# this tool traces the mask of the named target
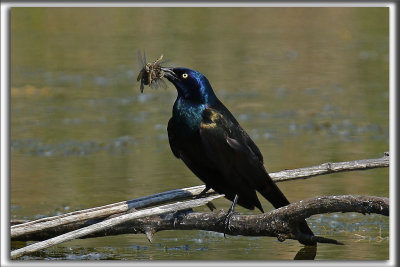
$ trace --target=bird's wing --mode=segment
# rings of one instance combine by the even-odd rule
[[[220,112],[215,109],[208,108],[203,111],[202,118],[202,122],[200,125],[200,136],[207,154],[221,171],[227,175],[231,175],[227,172],[237,171],[240,176],[248,176],[248,171],[254,172],[258,172],[259,175],[256,174],[254,178],[246,179],[246,182],[253,184],[253,188],[256,189],[258,183],[264,184],[266,181],[256,181],[264,178],[265,171],[263,165],[256,152],[253,151],[249,145],[249,140],[251,140],[240,126],[236,123],[230,120]]]
[[[178,148],[177,150],[178,145],[177,143],[178,141],[175,134],[177,132],[173,129],[176,127],[176,124],[173,117],[169,120],[167,128],[168,136],[168,137],[171,149],[176,158],[180,158],[180,154]]]
[[[257,190],[259,192],[276,207],[281,207],[290,203],[272,180],[264,168],[262,160],[259,156],[260,152],[252,149],[255,145],[237,122],[231,120],[215,109],[208,108],[203,111],[203,119],[200,128],[200,136],[207,155],[214,163],[214,167],[219,169],[220,173],[223,174],[225,182],[231,184],[233,188],[240,191],[248,197]],[[257,198],[253,194],[253,204],[257,206],[262,212],[262,208]]]
[[[251,150],[252,155],[256,156],[257,157],[259,162],[263,163],[263,157],[260,151],[256,145],[253,141],[248,135],[240,126],[236,119],[235,118],[230,112],[223,104],[222,102],[217,102],[215,106],[215,109],[219,111],[222,115],[223,114],[226,120],[231,122],[232,128],[236,130],[235,132],[235,136],[239,136],[239,139],[243,140],[242,143],[245,143],[247,147]]]
[[[226,153],[233,152],[238,153],[242,156],[249,157],[258,164],[262,164],[262,156],[260,160],[259,154],[261,154],[258,149],[250,138],[237,122],[234,122],[215,109],[209,108],[204,109],[202,116],[202,121],[200,125],[200,135],[204,145],[209,153],[209,156],[216,158],[216,162],[227,161]],[[254,145],[257,149],[256,151],[252,148]]]

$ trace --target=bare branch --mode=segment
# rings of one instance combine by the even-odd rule
[[[14,259],[26,254],[73,239],[128,233],[145,233],[150,242],[157,231],[179,229],[196,229],[220,232],[224,231],[224,220],[226,215],[223,211],[216,213],[205,213],[193,212],[190,208],[206,204],[210,201],[223,195],[214,196],[137,211],[134,209],[147,207],[174,200],[191,198],[203,191],[204,185],[188,188],[178,189],[153,195],[94,208],[28,222],[21,223],[21,220],[12,222],[11,235],[12,240],[38,240],[49,239],[11,252],[11,258]],[[376,213],[389,216],[389,202],[388,198],[347,195],[345,196],[325,196],[297,202],[265,214],[255,215],[233,215],[227,233],[234,235],[242,235],[273,236],[282,241],[286,239],[296,239],[300,241],[313,241],[325,243],[342,244],[335,240],[317,236],[309,236],[301,233],[297,230],[297,223],[312,215],[330,212],[347,212]],[[310,177],[336,172],[366,169],[389,166],[389,158],[387,153],[383,158],[334,163],[327,163],[311,167],[272,173],[271,177],[277,182]],[[190,209],[182,213],[182,209]],[[212,190],[208,195],[215,194]]]
[[[318,242],[325,242],[332,243],[330,239],[326,239],[322,237],[302,236],[295,230],[297,223],[313,215],[334,212],[356,212],[364,214],[369,213],[374,213],[389,216],[389,199],[384,197],[366,196],[343,195],[339,196],[326,196],[313,198],[292,203],[287,206],[273,210],[267,213],[254,215],[246,215],[236,214],[231,217],[229,228],[226,233],[232,235],[257,236],[267,236],[276,237],[281,241],[286,239],[307,240],[314,240]],[[128,224],[122,224],[117,227],[97,234],[100,236],[130,233],[147,233],[150,228],[153,233],[163,230],[203,230],[223,233],[224,229],[224,221],[226,214],[224,211],[214,212],[195,212],[187,211],[159,216],[153,216],[133,221]]]
[[[389,167],[389,153],[385,152],[384,156],[380,158],[374,159],[368,159],[351,161],[331,163],[330,162],[321,164],[316,166],[302,168],[289,170],[279,171],[281,172],[270,173],[271,178],[276,182],[280,182],[284,181],[310,178],[316,176],[334,173],[340,172],[360,170],[365,170],[375,168]]]
[[[197,199],[179,203],[175,203],[153,208],[140,211],[136,211],[129,213],[116,217],[104,220],[104,221],[69,232],[44,241],[33,244],[20,249],[15,250],[11,252],[11,259],[15,259],[24,255],[52,246],[74,239],[78,238],[100,231],[107,229],[119,224],[143,217],[167,213],[176,211],[200,206],[205,204],[212,200],[224,196],[222,195],[218,195],[205,198]]]
[[[13,251],[11,255],[14,259],[26,254],[75,238],[81,238],[105,236],[131,233],[145,233],[151,243],[154,234],[159,231],[166,230],[202,230],[220,232],[224,231],[224,220],[226,215],[225,211],[215,212],[195,212],[191,210],[179,211],[177,210],[193,207],[193,201],[201,201],[196,206],[203,204],[217,197],[210,197],[205,199],[200,199],[148,209],[106,219],[100,222],[85,221],[84,225],[91,225],[82,228],[82,222],[76,223],[69,226],[61,226],[49,234],[59,236]],[[374,213],[389,216],[389,199],[383,197],[343,195],[340,196],[323,196],[292,203],[287,206],[263,214],[253,215],[243,215],[235,214],[231,218],[227,234],[250,236],[265,236],[276,237],[281,241],[288,239],[315,241],[322,243],[342,244],[334,240],[318,236],[309,236],[299,233],[296,229],[297,223],[313,215],[334,212],[343,212]],[[41,232],[30,236],[40,235]],[[165,214],[158,216],[153,216],[157,214]],[[49,238],[47,234],[44,239]]]
[[[153,206],[172,201],[188,199],[198,195],[206,187],[203,185],[198,186],[173,190],[152,195],[93,208],[64,214],[57,216],[49,217],[21,224],[11,226],[11,238],[30,234],[36,232],[75,222],[98,218],[102,218],[114,214],[118,214],[133,209],[138,209]],[[327,174],[335,172],[362,170],[373,168],[385,167],[389,167],[389,155],[386,151],[384,157],[376,159],[370,159],[333,163],[325,163],[320,165],[304,168],[290,170],[286,170],[274,173],[269,174],[275,182],[279,182],[300,179],[304,179],[319,175]],[[214,190],[210,190],[207,195],[215,194]]]
[[[199,194],[205,187],[203,185],[194,187],[178,189],[129,200],[98,207],[68,213],[56,216],[48,217],[12,226],[10,236],[12,238],[59,226],[74,222],[97,218],[100,218],[115,214],[121,213],[129,210],[143,208],[157,205],[174,200],[174,201],[189,198]],[[216,194],[213,190],[210,190],[206,195]]]

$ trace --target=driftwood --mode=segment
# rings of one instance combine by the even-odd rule
[[[44,218],[12,226],[10,236],[12,238],[36,232],[74,222],[103,217],[124,212],[133,209],[137,209],[144,208],[161,204],[171,201],[186,199],[199,195],[205,187],[204,185],[173,190],[131,200],[111,204],[99,207],[72,212],[56,216]],[[358,160],[352,161],[333,163],[325,163],[320,165],[304,168],[290,170],[286,170],[274,173],[270,173],[271,178],[276,182],[310,178],[314,176],[338,172],[357,170],[363,170],[372,168],[389,167],[389,158],[387,152],[383,157],[375,159]],[[211,194],[216,193],[211,189],[207,194]]]
[[[289,205],[266,213],[254,215],[244,215],[234,214],[231,218],[229,226],[226,233],[232,235],[257,236],[273,236],[288,239],[298,239],[293,234],[293,228],[296,223],[313,215],[334,212],[356,212],[364,214],[372,213],[389,216],[389,199],[384,197],[345,195],[338,196],[327,196],[317,197],[292,203]],[[170,213],[166,215],[146,217],[137,219],[128,223],[122,223],[111,228],[109,228],[83,236],[81,238],[89,238],[132,233],[138,234],[141,233],[146,234],[151,243],[153,234],[159,231],[166,230],[190,230],[194,229],[218,232],[223,232],[224,228],[223,221],[227,212],[223,210],[216,212],[195,212],[191,209],[182,211],[178,203],[174,203],[178,208],[178,212]],[[48,239],[86,226],[95,224],[104,219],[77,222],[55,228],[51,231],[39,232],[14,239],[22,241],[34,240],[36,241]]]
[[[206,204],[213,198],[222,197],[220,195],[183,202],[183,207],[176,203],[155,208],[138,211],[135,210],[168,202],[191,198],[197,195],[203,190],[205,186],[198,186],[189,188],[179,189],[161,193],[150,196],[89,209],[23,223],[19,221],[11,222],[11,240],[47,240],[11,252],[11,258],[14,259],[31,252],[76,238],[82,238],[129,233],[145,233],[151,242],[154,233],[161,230],[184,229],[196,229],[220,232],[224,231],[221,221],[225,218],[225,212],[211,213],[204,213],[194,212],[190,209],[183,212],[175,212],[184,209],[188,209],[186,202],[196,206]],[[340,243],[334,240],[321,237],[301,236],[295,234],[294,227],[296,222],[315,214],[340,211],[345,212],[375,213],[389,216],[389,200],[385,198],[362,196],[324,196],[297,202],[265,214],[253,215],[233,215],[230,221],[230,227],[225,233],[235,235],[262,235],[276,237],[280,240],[290,239],[307,240],[314,238],[317,242]],[[269,174],[276,182],[297,179],[303,179],[319,175],[342,171],[361,170],[389,166],[389,158],[387,152],[383,158],[334,163],[326,163],[316,166],[292,170],[288,170]],[[210,190],[207,196],[217,193]],[[153,215],[169,213],[169,214],[158,216]]]
[[[98,207],[68,213],[56,216],[49,217],[14,225],[11,228],[10,238],[14,238],[54,227],[85,220],[105,217],[110,215],[117,214],[130,210],[144,208],[161,204],[171,201],[186,199],[199,195],[201,191],[205,188],[204,185],[173,190],[131,200],[120,202]],[[216,194],[213,190],[210,190],[206,195]]]
[[[99,222],[86,227],[75,230],[47,240],[30,245],[20,249],[15,250],[11,252],[11,259],[15,259],[29,253],[45,248],[55,245],[93,233],[107,229],[116,225],[136,219],[155,215],[168,213],[180,210],[185,209],[196,207],[204,205],[215,198],[221,197],[224,195],[218,195],[184,202],[180,203],[175,203],[153,208],[140,211],[135,211]]]
[[[333,163],[329,162],[315,166],[290,170],[286,170],[274,173],[270,173],[271,178],[276,182],[286,181],[291,180],[311,178],[311,177],[316,176],[330,174],[334,173],[361,170],[365,170],[374,168],[389,167],[389,152],[385,152],[383,157],[374,159],[367,159]]]

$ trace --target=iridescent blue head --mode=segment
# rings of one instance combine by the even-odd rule
[[[179,67],[177,68],[162,68],[164,72],[164,76],[175,86],[178,92],[178,97],[188,100],[195,103],[202,104],[208,104],[212,105],[217,99],[209,82],[207,78],[201,73],[197,71],[191,69]]]

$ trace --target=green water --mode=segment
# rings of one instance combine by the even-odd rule
[[[173,189],[202,184],[170,151],[166,128],[177,93],[171,84],[166,90],[145,88],[144,94],[139,93],[137,51],[145,50],[149,60],[155,60],[162,52],[172,66],[183,66],[197,69],[208,77],[217,95],[233,113],[262,151],[269,172],[315,165],[330,161],[343,161],[379,157],[389,150],[389,14],[387,8],[12,8],[11,16],[11,219],[33,219],[130,199]],[[270,237],[229,237],[225,240],[221,234],[201,231],[165,231],[156,234],[151,244],[144,235],[128,235],[71,241],[22,259],[51,259],[204,260],[291,260],[302,247],[297,241],[289,240],[282,243]],[[316,260],[384,260],[389,258],[389,219],[382,216],[338,213],[314,216],[308,220],[314,233],[343,241],[347,246],[319,245]],[[389,172],[388,168],[357,172],[343,173],[277,184],[291,201],[322,195],[355,194],[389,196]],[[228,209],[230,202],[224,199],[214,202],[218,208]],[[264,210],[270,210],[272,206],[263,200]],[[239,207],[237,212],[248,212]]]

